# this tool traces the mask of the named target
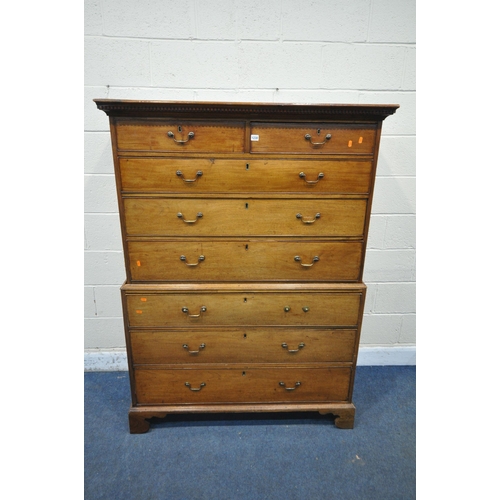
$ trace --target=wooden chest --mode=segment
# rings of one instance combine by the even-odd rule
[[[95,100],[97,107],[109,115],[127,280],[121,288],[132,399],[129,417],[131,433],[147,432],[152,417],[163,417],[171,413],[313,411],[333,414],[336,427],[352,429],[354,422],[353,387],[366,289],[362,277],[382,120],[396,111],[398,105],[304,105],[229,103]]]

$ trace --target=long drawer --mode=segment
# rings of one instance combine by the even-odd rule
[[[312,123],[251,123],[251,153],[280,153],[323,154],[373,154],[376,137],[376,125],[365,124],[361,125],[350,124]]]
[[[294,159],[256,159],[252,157],[237,159],[203,158],[196,157],[188,158],[120,158],[121,189],[125,192],[164,192],[194,194],[214,192],[234,193],[251,192],[317,194],[325,193],[346,194],[368,194],[370,190],[372,164],[372,160],[320,159],[316,160]]]
[[[117,150],[121,151],[126,150],[136,151],[173,152],[181,153],[192,152],[205,152],[209,153],[220,152],[228,153],[244,151],[245,137],[244,133],[245,129],[243,122],[178,121],[162,120],[157,121],[118,119],[116,125]]]
[[[357,326],[363,296],[362,292],[297,292],[293,293],[276,291],[268,292],[205,292],[149,293],[145,291],[141,293],[125,292],[129,327],[187,327],[253,325],[270,326],[324,326],[353,327]]]
[[[176,240],[172,241],[128,241],[129,266],[132,281],[258,281],[354,281],[359,280],[363,243],[356,241],[349,242],[281,241],[272,240],[212,241]]]
[[[147,198],[133,197],[124,199],[125,230],[128,236],[311,236],[363,237],[367,204],[367,199],[248,199],[176,198]]]
[[[207,369],[182,367],[178,369],[150,369],[136,368],[135,373],[135,390],[138,404],[189,404],[231,402],[237,403],[268,402],[325,402],[348,401],[352,371],[350,367],[313,368],[309,367],[251,368],[211,368]]]
[[[357,329],[342,329],[284,328],[261,328],[255,327],[241,329],[211,328],[188,330],[184,329],[162,330],[130,330],[130,339],[134,364],[181,364],[226,363],[273,363],[316,362],[352,362],[354,354]]]

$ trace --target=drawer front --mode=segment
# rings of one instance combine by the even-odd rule
[[[251,127],[251,153],[290,153],[313,154],[373,154],[376,137],[376,125],[364,124],[360,126],[347,124],[325,124],[315,123],[307,124],[301,123],[293,124],[253,123]]]
[[[122,190],[126,192],[164,192],[194,194],[213,192],[238,193],[245,192],[305,193],[368,194],[370,190],[372,161],[338,160],[256,159],[250,157],[246,159],[160,158],[123,158],[119,160],[120,166]]]
[[[362,237],[364,232],[367,199],[242,199],[138,198],[124,198],[124,204],[126,231],[129,236],[285,236],[319,236]]]
[[[202,369],[192,368],[162,370],[136,368],[135,373],[135,385],[138,404],[188,404],[232,402],[237,403],[268,402],[315,402],[348,401],[352,370],[348,367],[320,368],[284,368],[218,369]]]
[[[134,365],[143,364],[186,364],[209,363],[283,363],[306,362],[352,362],[354,354],[357,329],[347,329],[275,328],[218,329],[178,330],[131,330],[130,335],[133,361]]]
[[[127,304],[129,325],[133,327],[187,327],[251,325],[288,326],[336,326],[353,327],[357,326],[362,296],[360,292],[318,293],[290,293],[268,292],[232,293],[213,293],[186,292],[188,293],[127,294]]]
[[[185,240],[181,241],[128,241],[129,266],[132,281],[225,281],[355,281],[359,279],[363,247],[362,242],[319,242],[260,240],[230,241],[200,241]]]
[[[159,121],[117,120],[116,129],[117,148],[120,152],[125,150],[136,151],[158,151],[182,153],[189,152],[222,152],[231,153],[244,151],[244,123],[240,122],[169,121],[165,120]]]

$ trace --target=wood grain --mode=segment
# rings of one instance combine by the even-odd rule
[[[127,295],[128,323],[134,327],[181,327],[188,328],[208,326],[256,325],[293,326],[332,326],[355,327],[358,322],[358,315],[362,294],[358,293],[278,293],[187,293],[179,292],[174,294],[154,294]],[[185,307],[188,312],[182,312]],[[207,310],[202,312],[202,307]]]
[[[187,237],[208,235],[216,236],[324,236],[363,237],[366,209],[366,199],[349,199],[343,200],[331,199],[230,199],[156,198],[125,198],[124,203],[126,232],[130,236],[182,236]],[[298,218],[299,213],[303,218]]]
[[[160,151],[184,153],[193,152],[244,152],[244,123],[240,122],[184,121],[172,121],[168,120],[143,122],[139,120],[119,120],[116,129],[118,150]],[[194,134],[193,138],[188,137],[190,133]],[[174,134],[171,138],[168,133]]]
[[[247,327],[239,329],[218,327],[209,329],[131,330],[130,334],[134,364],[167,364],[232,363],[286,363],[297,362],[306,363],[329,362],[351,362],[354,354],[356,335],[356,329],[347,329],[279,328]]]
[[[375,143],[376,125],[337,125],[329,123],[312,123],[308,124],[300,123],[296,124],[288,123],[253,123],[251,130],[251,134],[259,139],[251,142],[251,152],[256,153],[306,153],[311,155],[330,154],[363,154],[372,153]],[[310,140],[306,140],[306,135],[310,136]],[[330,140],[325,138],[331,136]]]
[[[211,193],[286,193],[319,194],[329,193],[342,194],[369,194],[372,166],[372,160],[355,160],[333,159],[314,161],[306,159],[283,158],[277,159],[261,159],[248,156],[243,158],[228,159],[224,158],[177,157],[161,158],[128,157],[120,159],[121,186],[124,192],[176,193],[196,194]]]
[[[129,266],[132,282],[179,281],[187,282],[208,281],[355,281],[360,279],[359,272],[363,248],[362,242],[346,242],[258,240],[225,240],[221,241],[191,240],[171,240],[165,241],[146,241],[140,240],[128,241]]]
[[[243,370],[232,368],[198,368],[188,369],[152,370],[137,367],[135,371],[137,400],[139,404],[169,404],[173,403],[192,404],[223,402],[227,403],[256,402],[311,402],[347,401],[349,394],[349,385],[352,371],[350,367],[326,368],[313,368],[309,367],[293,368],[288,367],[276,368],[247,368]]]

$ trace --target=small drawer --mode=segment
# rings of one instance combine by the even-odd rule
[[[116,127],[116,138],[118,151],[149,151],[182,153],[191,152],[244,152],[244,124],[240,122],[215,122],[193,121],[149,121],[127,120],[117,120]]]
[[[349,401],[352,372],[351,367],[309,368],[220,368],[200,369],[196,368],[162,369],[145,369],[141,367],[134,370],[135,376],[135,390],[138,404],[194,404],[205,403],[300,402],[318,402]]]
[[[265,236],[296,236],[363,237],[367,204],[367,199],[238,199],[194,198],[132,198],[124,198],[125,229],[128,236]]]
[[[131,282],[178,281],[185,282],[214,281],[359,281],[363,247],[362,242],[315,242],[279,240],[208,241],[176,240],[170,241],[127,241]]]
[[[251,127],[251,153],[289,153],[312,154],[373,154],[377,129],[376,125],[365,124],[359,125],[353,124],[309,123],[285,123],[281,124],[267,123],[253,123]]]
[[[353,362],[357,329],[264,328],[229,329],[217,328],[216,329],[178,330],[130,330],[131,351],[134,364],[187,364],[210,363],[273,363],[316,362]]]
[[[182,327],[187,328],[213,326],[298,326],[357,327],[362,301],[362,293],[358,292],[321,293],[315,292],[227,292],[214,290],[210,292],[134,293],[126,293],[126,303],[128,314],[128,323],[130,327]]]
[[[372,169],[372,161],[337,159],[300,160],[291,158],[283,159],[259,159],[254,157],[238,159],[168,158],[131,158],[120,158],[121,189],[125,192],[176,193],[196,194],[205,193],[235,193],[250,192],[320,194],[328,193],[343,194],[368,194],[370,190]]]

